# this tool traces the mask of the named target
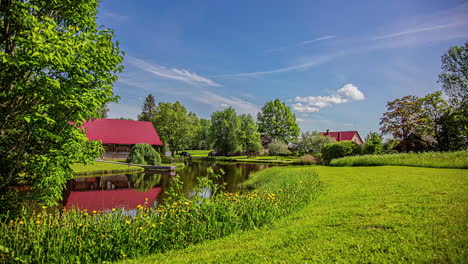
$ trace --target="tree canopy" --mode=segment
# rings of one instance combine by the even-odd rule
[[[239,116],[240,120],[240,124],[239,139],[241,145],[241,149],[246,152],[253,153],[257,153],[262,152],[263,148],[260,142],[260,134],[258,131],[258,127],[252,116],[249,114],[244,114]]]
[[[269,140],[274,139],[278,139],[288,143],[297,138],[300,130],[298,125],[296,121],[296,117],[289,107],[278,99],[273,100],[275,101],[270,101],[265,104],[262,108],[261,112],[257,116],[258,127],[262,137],[268,138]]]
[[[225,154],[232,152],[236,152],[241,150],[241,144],[238,136],[240,131],[240,120],[232,106],[221,111],[214,112],[211,116],[211,122],[212,124],[210,133],[214,144],[214,148],[219,152]]]
[[[113,84],[117,79],[116,72],[121,70],[122,54],[113,38],[112,31],[100,27],[95,23],[98,4],[98,0],[76,0],[67,2],[57,1],[1,1],[0,16],[0,184],[0,205],[4,205],[5,197],[15,197],[19,199],[34,199],[45,204],[53,204],[60,196],[65,183],[73,174],[69,166],[73,162],[85,162],[100,156],[103,147],[97,142],[89,142],[81,128],[85,120],[99,117],[99,107],[116,100],[112,90]],[[17,195],[15,186],[19,184],[27,184],[30,190],[27,194]]]
[[[145,102],[143,104],[142,108],[142,112],[139,116],[138,114],[138,120],[141,121],[152,121],[154,118],[156,114],[156,104],[154,96],[151,94],[150,94],[145,98]]]
[[[321,153],[322,148],[325,144],[333,142],[333,140],[329,137],[324,136],[324,135],[317,131],[307,131],[302,133],[301,132],[301,137],[297,145],[297,149],[299,153],[304,154],[312,154],[312,155],[316,154]]]
[[[442,85],[442,88],[449,98],[450,103],[455,107],[468,107],[467,102],[468,104],[468,41],[464,45],[451,47],[442,57],[442,68],[443,72],[439,75],[439,81]]]

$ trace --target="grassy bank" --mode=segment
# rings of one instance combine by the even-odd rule
[[[110,174],[114,173],[135,172],[143,171],[144,169],[140,167],[136,166],[130,166],[126,165],[109,163],[101,162],[94,162],[87,165],[79,164],[72,164],[71,166],[76,176],[99,175]]]
[[[378,166],[389,165],[408,166],[421,167],[444,168],[461,168],[465,169],[468,168],[468,151],[460,151],[456,152],[438,152],[416,153],[405,153],[381,155],[369,155],[346,157],[332,160],[329,166]]]
[[[257,163],[262,163],[292,165],[303,165],[304,163],[300,158],[291,156],[250,156],[209,156],[211,157],[206,156],[202,157],[203,156],[196,156],[192,158],[195,159],[209,161],[217,161],[234,162]]]
[[[184,250],[176,250],[165,253],[123,262],[143,264],[150,263],[467,263],[468,227],[467,219],[468,189],[468,174],[466,170],[387,166],[362,168],[316,167],[320,180],[324,182],[324,193],[301,210],[275,222],[268,228],[239,233],[221,239],[190,247]]]
[[[294,211],[308,203],[318,192],[319,184],[314,170],[299,168],[290,168],[286,170],[274,168],[257,173],[247,185],[246,189],[259,188],[249,192],[238,194],[218,192],[211,198],[203,198],[196,196],[189,199],[175,195],[182,188],[177,177],[172,180],[171,198],[158,208],[150,209],[144,205],[140,206],[134,218],[119,210],[111,213],[75,211],[48,213],[46,209],[40,212],[30,213],[25,210],[23,216],[14,220],[0,223],[0,263],[19,261],[30,263],[98,263],[184,248],[190,245],[222,237],[234,233],[260,228]],[[203,177],[197,190],[201,192],[207,188],[213,188],[209,179]]]

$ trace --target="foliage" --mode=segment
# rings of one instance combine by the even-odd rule
[[[332,160],[330,164],[332,166],[383,166],[387,165],[408,166],[419,167],[442,168],[453,168],[468,169],[468,151],[460,151],[458,152],[437,152],[415,153],[385,154],[387,155],[367,155],[341,158]]]
[[[64,3],[57,1],[2,1],[0,11],[0,179],[0,200],[9,196],[8,192],[15,192],[15,186],[22,184],[29,185],[29,192],[20,196],[18,200],[34,199],[44,204],[54,204],[60,196],[66,180],[74,176],[69,164],[76,162],[87,162],[100,156],[103,150],[100,142],[89,142],[81,128],[85,120],[99,117],[99,110],[104,104],[117,100],[112,91],[113,84],[117,79],[116,73],[122,69],[121,63],[122,59],[117,43],[113,42],[113,32],[99,27],[95,22],[98,4],[97,0],[77,0]],[[1,203],[0,214],[7,210]]]
[[[184,248],[192,244],[214,239],[238,232],[259,228],[305,205],[317,194],[319,185],[315,171],[298,168],[285,171],[281,168],[273,168],[267,173],[261,172],[254,175],[251,183],[260,188],[244,194],[221,192],[210,198],[195,196],[190,199],[178,195],[181,187],[179,178],[174,176],[169,196],[174,199],[155,208],[149,208],[148,204],[139,205],[135,217],[120,209],[108,212],[88,212],[84,211],[48,212],[44,209],[38,212],[30,212],[23,210],[22,216],[10,221],[0,222],[0,244],[3,251],[0,255],[0,262],[7,262],[17,257],[22,261],[29,263],[99,263]],[[196,189],[211,188],[212,180],[202,177]],[[260,181],[265,182],[259,186]]]
[[[161,163],[161,158],[158,152],[150,145],[146,143],[138,143],[140,144],[136,144],[131,148],[129,156],[127,160],[127,162],[132,164],[149,165],[160,165]]]
[[[468,41],[464,45],[451,47],[442,57],[442,72],[439,76],[439,81],[442,85],[443,91],[448,95],[451,105],[456,108],[464,108],[468,107]]]
[[[288,145],[281,140],[277,139],[273,139],[269,144],[268,149],[269,154],[272,155],[276,156],[281,155],[286,155],[290,153],[289,148],[288,150]]]
[[[308,204],[302,209],[266,228],[239,233],[207,243],[192,246],[186,249],[124,261],[125,264],[175,263],[205,263],[207,259],[214,263],[399,263],[466,263],[467,254],[465,249],[467,233],[466,225],[467,179],[465,170],[398,167],[337,168],[338,167],[315,167],[326,190],[315,201]],[[292,171],[297,168],[284,168],[285,171]]]
[[[133,188],[139,191],[147,191],[161,183],[161,174],[152,173],[144,172],[143,172],[135,174],[127,175],[130,181],[132,188]]]
[[[141,121],[153,121],[154,117],[155,119],[156,111],[156,104],[154,96],[152,94],[148,94],[148,96],[146,97],[142,107],[142,112],[139,116],[138,114],[138,120]]]
[[[468,109],[458,108],[452,108],[439,118],[438,123],[439,130],[437,139],[438,141],[438,150],[445,151],[464,150],[468,149]]]
[[[360,146],[354,142],[352,141],[341,141],[339,142],[329,143],[323,146],[322,151],[322,157],[325,162],[328,163],[333,159],[334,159],[347,156],[356,155],[360,154]]]
[[[253,153],[257,154],[263,151],[263,148],[260,142],[260,134],[258,131],[258,127],[253,118],[250,114],[244,114],[239,116],[240,120],[239,140],[241,144],[241,148],[244,152]]]
[[[428,135],[434,138],[439,138],[441,129],[440,124],[440,120],[444,114],[446,114],[449,110],[449,106],[446,101],[442,97],[442,93],[439,91],[429,94],[424,97],[419,99],[421,102],[421,108],[423,112],[422,117],[424,119],[423,126],[424,124],[423,130],[425,135]]]
[[[384,146],[382,142],[382,138],[378,133],[374,132],[370,132],[366,137],[364,145],[362,147],[362,153],[365,154],[382,154],[384,150]]]
[[[202,132],[201,122],[200,120],[195,113],[189,111],[188,116],[190,130],[189,131],[190,137],[188,145],[186,146],[187,148],[198,149],[198,145],[200,145],[199,139]]]
[[[189,145],[192,137],[192,124],[190,121],[189,114],[184,106],[178,102],[172,103],[168,103],[160,102],[156,109],[156,114],[153,121],[154,126],[156,127],[159,135],[162,139],[163,142],[172,152],[173,157],[176,152],[185,148]]]
[[[257,115],[258,129],[262,137],[266,137],[270,140],[277,139],[287,143],[291,142],[299,136],[299,127],[296,121],[295,115],[287,105],[282,102],[278,99],[267,102],[262,108],[261,112]]]
[[[383,134],[391,134],[395,138],[401,141],[403,141],[407,139],[411,132],[416,132],[421,134],[425,127],[423,118],[423,112],[421,108],[421,101],[415,96],[407,96],[387,103],[387,112],[384,113],[380,123],[381,127],[380,129]]]
[[[99,119],[100,118],[107,118],[108,116],[109,109],[107,105],[108,104],[103,104],[98,110]]]
[[[301,137],[298,142],[297,145],[297,149],[299,153],[304,154],[310,154],[315,155],[321,153],[322,149],[322,148],[325,144],[333,142],[331,138],[323,135],[320,132],[316,131],[307,131],[302,133],[301,132]]]
[[[219,152],[225,154],[232,152],[236,152],[240,151],[242,147],[239,139],[240,129],[240,120],[232,106],[221,111],[214,112],[211,116],[211,122],[212,124],[210,132],[211,137],[214,144],[214,149]]]
[[[210,132],[212,124],[211,125],[211,120],[204,119],[200,119],[200,130],[199,128],[198,133],[195,137],[196,149],[203,150],[211,150],[213,146],[213,144],[210,137]]]

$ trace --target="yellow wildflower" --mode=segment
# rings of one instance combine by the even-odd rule
[[[19,224],[22,225],[25,223],[23,221],[19,221]]]
[[[77,225],[80,227],[84,226],[80,223],[80,224]]]
[[[102,234],[101,233],[101,238],[104,238],[106,236]]]
[[[130,224],[130,221],[127,220],[125,223],[128,224]]]
[[[41,222],[40,221],[36,221],[36,224],[40,224]]]
[[[139,227],[140,231],[141,230],[145,229],[143,227]]]
[[[152,224],[152,227],[156,227],[156,225],[154,224]]]
[[[117,210],[114,208],[111,210],[114,212]]]
[[[163,225],[165,223],[161,222],[160,221],[160,225]]]
[[[46,209],[48,207],[44,206],[40,206],[43,208],[41,209]]]
[[[92,213],[95,214],[98,212],[95,210],[93,210]]]

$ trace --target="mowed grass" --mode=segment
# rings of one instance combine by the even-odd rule
[[[123,262],[143,264],[150,263],[468,263],[468,211],[468,174],[467,170],[388,166],[376,167],[307,167],[318,171],[320,180],[324,182],[324,192],[315,200],[310,202],[305,208],[260,229],[236,234],[220,239],[192,246],[184,250],[177,250]]]
[[[207,157],[208,155],[212,150],[183,150],[191,154],[191,156],[199,157],[203,157],[203,156]]]
[[[126,165],[109,163],[101,162],[93,162],[86,165],[80,163],[76,163],[69,166],[73,169],[75,176],[91,175],[106,174],[114,173],[129,172],[134,172],[143,171],[144,169],[140,167],[136,166],[130,166]]]
[[[410,166],[420,167],[443,168],[468,168],[468,151],[460,151],[456,152],[437,152],[415,153],[405,153],[381,155],[372,155],[354,156],[341,158],[332,160],[330,164],[332,166],[380,166],[387,165]]]

